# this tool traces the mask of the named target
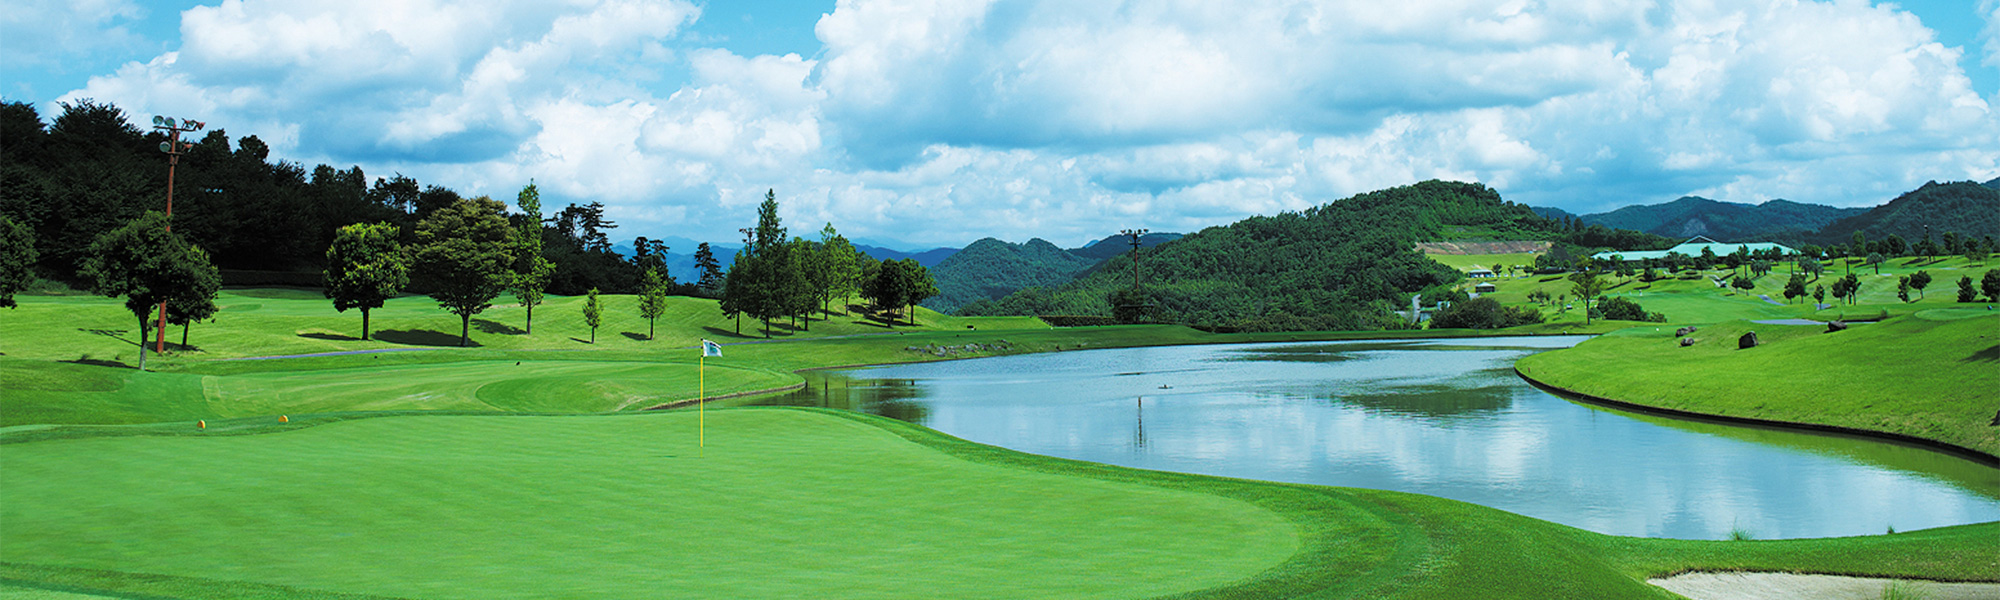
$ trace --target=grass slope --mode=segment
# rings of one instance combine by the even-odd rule
[[[204,598],[327,596],[455,598],[555,597],[1179,597],[1200,598],[1327,597],[1452,598],[1473,590],[1493,598],[1604,597],[1671,598],[1642,578],[1691,568],[1829,571],[1943,579],[1991,579],[2000,553],[2000,523],[1863,538],[1769,542],[1696,542],[1609,537],[1459,502],[1410,494],[1268,483],[1136,470],[1033,456],[958,440],[881,417],[805,409],[733,409],[708,413],[708,448],[695,447],[695,416],[685,411],[621,416],[525,417],[434,416],[361,419],[255,435],[192,434],[29,441],[0,436],[0,496],[1,578],[64,591]]]
[[[1672,326],[1629,328],[1569,348],[1526,357],[1515,364],[1521,372],[1539,381],[1586,394],[1656,407],[1727,416],[1830,425],[1911,435],[2000,455],[2000,430],[1989,425],[2000,405],[2000,316],[1979,308],[1933,309],[1832,334],[1817,326],[1760,325],[1736,320],[1703,328],[1692,335],[1699,343],[1680,348]],[[1754,330],[1762,342],[1757,348],[1738,350],[1737,337]]]

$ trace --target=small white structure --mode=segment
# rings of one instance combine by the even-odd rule
[[[1472,278],[1492,278],[1496,276],[1494,272],[1488,269],[1476,267],[1467,271],[1468,276]]]

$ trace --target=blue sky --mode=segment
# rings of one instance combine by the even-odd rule
[[[1088,3],[1018,0],[860,0],[847,2],[521,1],[416,0],[167,2],[26,0],[0,14],[0,94],[56,114],[59,100],[113,101],[143,123],[152,113],[202,119],[234,136],[257,135],[286,160],[360,167],[508,199],[533,176],[549,206],[599,200],[622,226],[616,235],[732,240],[766,190],[775,188],[795,233],[830,222],[851,236],[957,246],[988,235],[1019,242],[1037,236],[1071,247],[1130,226],[1184,232],[1429,178],[1485,181],[1512,200],[1588,213],[1693,194],[1751,204],[1777,198],[1846,206],[1876,205],[1926,181],[2000,177],[2000,0],[1900,2],[1773,0],[1468,0]]]

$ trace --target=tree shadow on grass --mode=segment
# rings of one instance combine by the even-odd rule
[[[359,338],[347,335],[317,332],[308,332],[306,333],[299,333],[298,337],[321,340],[336,341],[359,341]],[[375,332],[378,336],[381,332]]]
[[[118,361],[92,358],[87,354],[74,360],[57,361],[60,362],[74,364],[94,366],[120,368],[133,369],[137,368],[133,365]]]
[[[77,328],[81,331],[112,338],[127,344],[138,345],[133,339],[128,339],[129,330],[90,329],[84,328]]]
[[[622,335],[633,341],[649,341],[653,338],[644,334],[635,332],[621,332]]]
[[[2000,362],[2000,345],[1995,345],[1976,352],[1961,361],[1963,362]]]
[[[527,333],[524,329],[493,321],[484,319],[475,319],[471,322],[474,328],[483,333],[493,334],[514,335],[519,335]]]
[[[459,335],[430,330],[378,330],[373,333],[373,337],[378,340],[398,344],[424,346],[456,347],[460,345],[460,339]],[[466,345],[472,347],[482,346],[478,342],[473,341]]]
[[[702,329],[719,337],[731,337],[743,339],[761,339],[761,330],[755,327],[748,333],[739,334],[730,329],[725,329],[712,326],[703,326]]]

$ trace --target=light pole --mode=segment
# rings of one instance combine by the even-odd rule
[[[165,131],[169,139],[160,144],[159,149],[170,157],[169,183],[167,191],[166,214],[168,218],[166,228],[171,234],[171,219],[173,212],[173,200],[175,173],[179,157],[185,150],[191,149],[193,143],[180,141],[180,133],[199,131],[206,125],[202,122],[186,119],[177,120],[171,117],[155,115],[153,119],[154,129]],[[166,303],[163,299],[159,305],[155,352],[164,352],[164,337],[166,329]]]
[[[1141,245],[1141,237],[1149,232],[1149,229],[1131,229],[1121,230],[1120,234],[1130,237],[1129,243],[1133,247],[1131,252],[1134,264],[1134,285],[1133,287],[1136,291],[1140,286],[1140,275],[1139,256],[1138,251]]]

